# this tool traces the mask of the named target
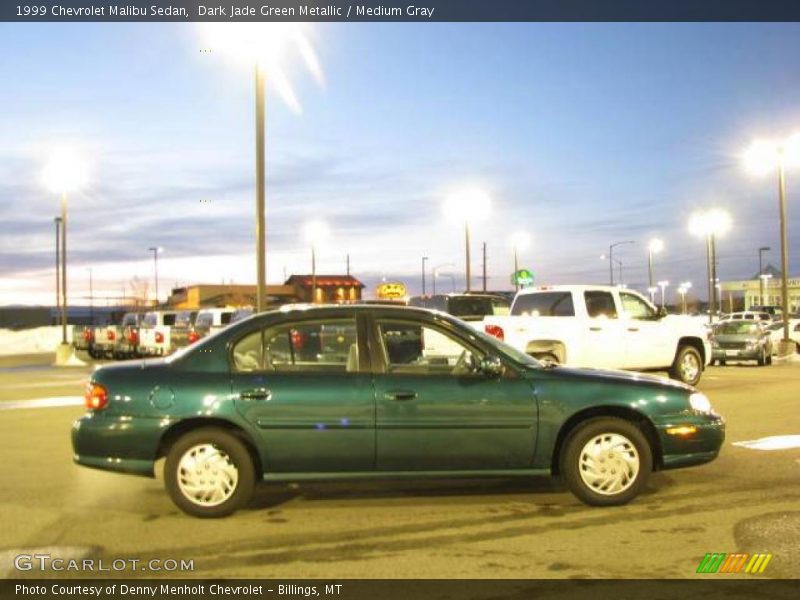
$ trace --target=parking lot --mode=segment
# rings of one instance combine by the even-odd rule
[[[51,576],[57,573],[14,572],[12,557],[30,548],[64,557],[194,560],[194,571],[168,574],[196,577],[371,578],[692,577],[706,552],[768,552],[774,555],[763,577],[794,577],[800,566],[800,521],[800,443],[784,449],[762,450],[734,445],[739,442],[799,434],[788,416],[796,414],[800,365],[793,360],[762,368],[746,365],[709,368],[699,386],[728,421],[727,439],[720,458],[706,466],[654,474],[646,492],[628,507],[604,509],[585,507],[552,480],[469,480],[337,483],[261,486],[250,508],[224,520],[200,521],[178,512],[157,481],[89,470],[72,465],[69,435],[71,422],[84,411],[73,404],[80,395],[91,367],[54,369],[47,354],[0,359],[0,432],[6,448],[14,448],[14,460],[6,462],[5,483],[0,490],[0,518],[4,524],[0,566],[6,576]],[[160,572],[127,573],[142,576],[160,576]]]

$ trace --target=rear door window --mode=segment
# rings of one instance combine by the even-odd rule
[[[617,318],[617,312],[613,296],[610,292],[600,291],[586,291],[584,294],[588,316],[591,318],[603,317],[608,318]]]
[[[571,317],[575,316],[574,306],[571,292],[559,291],[557,292],[546,292],[518,295],[512,306],[511,315],[557,317]]]

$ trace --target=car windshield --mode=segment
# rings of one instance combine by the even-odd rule
[[[758,335],[762,330],[758,324],[751,322],[737,321],[736,321],[719,324],[716,330],[716,334],[721,335],[735,335],[739,334],[754,335]]]

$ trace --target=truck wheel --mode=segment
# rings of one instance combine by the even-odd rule
[[[682,345],[679,348],[672,366],[669,371],[669,377],[690,385],[696,385],[699,381],[701,377],[703,368],[703,362],[700,354],[694,347],[687,345]]]
[[[551,353],[533,353],[530,355],[540,361],[547,362],[557,365],[562,364],[558,357],[555,353]]]
[[[626,504],[634,498],[646,483],[652,470],[652,451],[649,443],[640,429],[634,424],[623,419],[611,417],[601,417],[588,420],[572,433],[565,444],[560,457],[560,472],[567,486],[574,495],[586,504],[597,506],[613,506]]]
[[[767,364],[766,359],[766,352],[764,348],[762,348],[759,357],[757,358],[757,362],[758,366],[764,366]]]
[[[255,485],[255,474],[253,461],[247,449],[239,439],[227,431],[217,428],[208,427],[194,430],[187,433],[174,444],[167,455],[164,472],[165,486],[172,500],[181,510],[190,515],[203,518],[215,518],[227,516],[246,505],[252,496]]]

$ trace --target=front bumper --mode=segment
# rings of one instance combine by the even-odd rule
[[[715,414],[709,415],[689,411],[681,415],[675,415],[656,424],[661,444],[662,454],[662,468],[668,469],[702,464],[712,461],[717,457],[725,439],[726,424],[722,417]],[[693,428],[693,432],[678,434],[668,432],[682,428]]]
[[[164,432],[171,423],[169,419],[107,415],[95,412],[90,412],[73,422],[71,435],[73,450],[73,459],[75,463],[92,468],[154,477],[154,465],[159,444]]]

